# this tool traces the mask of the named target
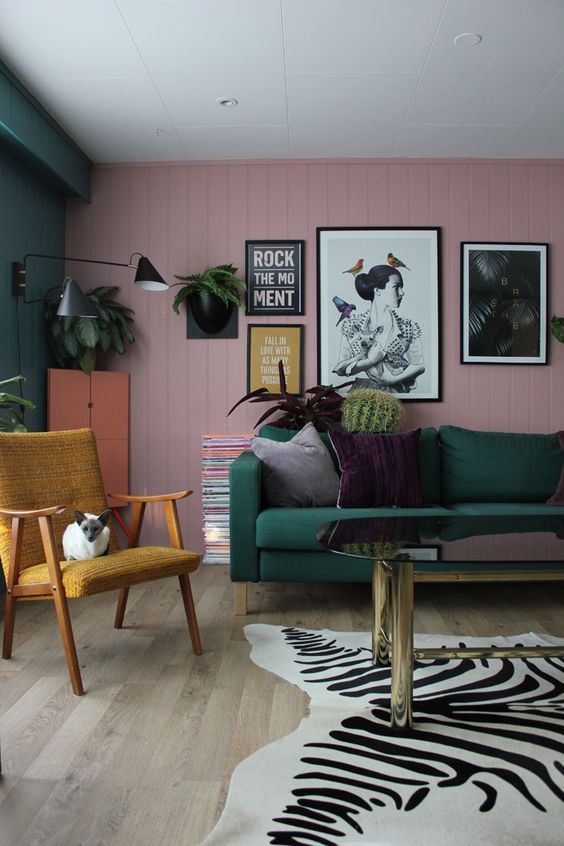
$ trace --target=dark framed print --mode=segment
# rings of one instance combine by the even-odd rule
[[[317,232],[318,312],[318,375],[320,384],[339,386],[351,381],[353,385],[343,388],[341,394],[359,387],[374,387],[397,395],[403,400],[440,401],[440,259],[439,255],[440,229],[436,227],[387,228],[383,227],[354,228],[318,227]]]
[[[548,245],[544,243],[479,243],[461,242],[462,311],[461,318],[461,363],[510,364],[547,364],[547,285]]]
[[[263,387],[274,393],[279,392],[279,375],[278,362],[283,361],[288,393],[299,395],[303,392],[303,324],[274,325],[270,324],[248,324],[247,356],[247,393]]]
[[[304,252],[304,240],[285,241],[271,240],[245,241],[246,267],[245,279],[247,291],[246,306],[246,315],[261,316],[304,315],[303,286]]]

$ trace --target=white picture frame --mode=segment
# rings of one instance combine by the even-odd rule
[[[353,380],[354,386],[343,387],[341,394],[365,386],[386,390],[407,401],[437,401],[441,400],[440,323],[440,229],[436,227],[317,227],[318,352],[318,380],[320,384],[338,386]],[[388,294],[394,285],[397,293],[395,304]]]

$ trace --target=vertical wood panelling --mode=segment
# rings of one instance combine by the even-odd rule
[[[390,162],[374,160],[345,162],[231,163],[101,167],[94,171],[92,205],[84,206],[73,200],[68,206],[67,251],[78,255],[106,257],[120,262],[134,250],[145,252],[170,283],[175,275],[200,271],[205,265],[231,261],[243,272],[245,239],[298,238],[305,239],[305,316],[295,319],[249,318],[239,311],[239,338],[230,340],[186,340],[185,315],[177,316],[170,309],[173,293],[153,294],[135,290],[128,271],[117,271],[114,281],[121,286],[120,299],[135,310],[136,342],[124,357],[111,362],[112,368],[131,370],[131,487],[140,491],[193,487],[197,494],[182,509],[181,519],[188,543],[201,550],[201,434],[251,431],[262,408],[245,404],[227,419],[227,410],[246,390],[246,339],[248,322],[300,322],[305,324],[305,387],[317,380],[316,226],[441,226],[442,247],[442,403],[406,403],[408,426],[448,423],[477,428],[518,431],[553,431],[564,428],[564,346],[549,341],[550,361],[548,367],[460,365],[460,242],[477,240],[550,241],[550,310],[564,313],[564,163],[490,162]],[[79,279],[101,285],[102,276],[83,276]],[[156,519],[148,531],[158,528]]]
[[[550,219],[548,238],[550,245],[549,284],[549,306],[551,314],[564,315],[564,168],[550,168],[547,203],[549,207]],[[562,424],[562,386],[564,378],[564,345],[549,337],[549,346],[550,375],[551,379],[550,391],[547,399],[549,403],[549,430],[552,431],[564,428]]]

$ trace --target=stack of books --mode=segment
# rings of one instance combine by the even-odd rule
[[[202,493],[205,551],[203,560],[204,564],[229,564],[229,471],[231,463],[244,451],[249,449],[255,435],[249,434],[240,435],[205,435],[202,439]]]

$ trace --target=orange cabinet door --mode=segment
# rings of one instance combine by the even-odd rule
[[[80,370],[48,369],[47,374],[48,385],[47,390],[47,427],[49,431],[55,431],[90,427],[90,376]]]
[[[48,431],[90,427],[95,433],[103,480],[106,492],[125,494],[129,493],[129,374],[122,372],[110,372],[94,371],[89,375],[79,371],[59,369],[48,369],[48,392],[47,413]],[[109,505],[113,507],[123,507],[125,503],[109,498]]]

